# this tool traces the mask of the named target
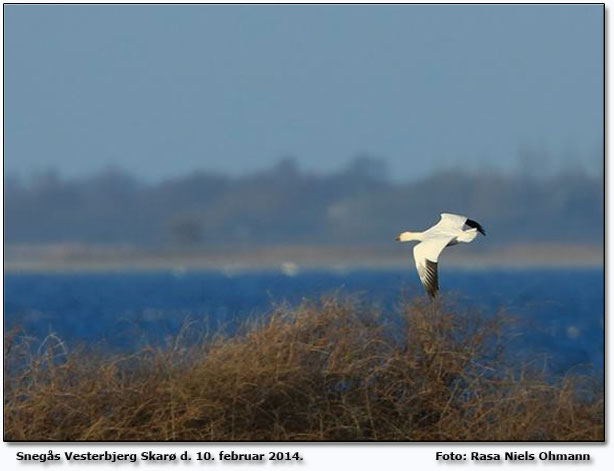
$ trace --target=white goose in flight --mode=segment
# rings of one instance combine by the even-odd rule
[[[421,241],[413,247],[414,259],[420,279],[428,295],[433,299],[439,288],[437,267],[438,257],[445,247],[455,245],[461,242],[468,243],[474,240],[477,236],[478,232],[485,236],[485,231],[479,223],[464,216],[442,212],[440,222],[423,232],[403,232],[397,236],[396,240],[402,242]]]

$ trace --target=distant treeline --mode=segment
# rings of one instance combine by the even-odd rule
[[[552,241],[570,243],[603,244],[604,214],[604,179],[576,170],[540,178],[522,173],[505,174],[488,171],[481,174],[443,170],[416,181],[400,182],[389,179],[381,161],[365,157],[356,159],[342,171],[326,175],[311,174],[300,170],[292,159],[283,160],[268,170],[239,177],[202,172],[149,185],[122,171],[110,170],[91,177],[65,180],[50,172],[26,181],[13,178],[5,179],[5,243],[39,243],[72,242],[103,244],[133,244],[141,246],[180,245],[279,244],[388,244],[400,230],[421,230],[436,222],[440,212],[459,212],[481,222],[487,230],[489,242],[497,244]]]

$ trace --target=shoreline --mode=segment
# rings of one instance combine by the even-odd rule
[[[115,247],[89,246],[74,244],[58,244],[45,246],[29,245],[9,245],[4,248],[4,274],[29,273],[81,273],[94,272],[169,271],[180,275],[187,272],[200,271],[219,271],[229,274],[260,271],[276,271],[292,276],[304,271],[331,271],[340,273],[358,270],[400,270],[413,268],[413,259],[410,247],[399,247],[391,248],[347,246],[292,246],[221,248],[207,248],[146,250],[123,246]],[[483,250],[447,251],[440,260],[447,268],[466,270],[514,269],[595,269],[604,267],[604,247],[573,244],[526,244]]]

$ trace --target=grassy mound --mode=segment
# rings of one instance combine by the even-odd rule
[[[413,303],[402,308],[402,324],[383,323],[376,308],[336,297],[291,308],[278,308],[266,321],[255,322],[231,338],[212,338],[197,346],[183,347],[181,341],[165,350],[145,349],[131,356],[104,356],[66,351],[58,340],[50,339],[37,355],[28,357],[18,337],[5,341],[5,440],[346,440],[604,440],[604,404],[600,387],[589,378],[576,375],[554,380],[526,367],[506,364],[503,347],[505,317],[486,318],[458,313],[440,304]]]

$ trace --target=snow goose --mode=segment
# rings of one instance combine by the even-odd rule
[[[439,290],[437,266],[438,262],[438,257],[445,247],[455,245],[461,242],[468,243],[474,240],[479,233],[485,236],[485,231],[479,223],[464,216],[448,213],[442,213],[440,221],[430,228],[422,232],[403,232],[397,236],[396,240],[402,242],[421,241],[413,247],[414,259],[420,279],[428,295],[433,299]]]

